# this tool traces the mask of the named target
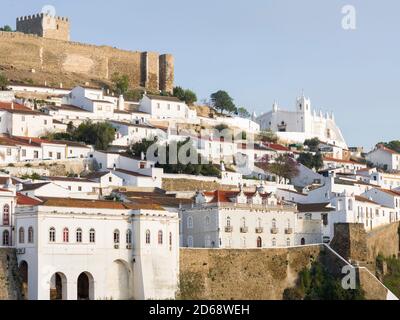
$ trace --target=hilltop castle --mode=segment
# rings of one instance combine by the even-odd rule
[[[161,91],[172,92],[174,85],[174,57],[170,54],[160,54],[156,52],[127,51],[107,46],[98,46],[70,41],[70,20],[66,17],[60,17],[45,13],[20,17],[16,19],[16,32],[10,33],[0,31],[0,66],[4,68],[8,77],[16,81],[24,81],[24,79],[30,79],[36,83],[53,83],[53,86],[62,83],[66,86],[72,87],[79,83],[83,84],[88,83],[94,86],[104,86],[109,84],[113,74],[125,74],[129,77],[130,87],[135,88],[142,88],[154,92]],[[67,72],[69,77],[64,77]]]
[[[16,30],[23,33],[28,34],[34,34],[44,38],[54,39],[58,40],[69,41],[70,39],[70,26],[69,19],[64,17],[59,17],[50,15],[48,14],[43,13],[39,14],[21,17],[16,19]]]

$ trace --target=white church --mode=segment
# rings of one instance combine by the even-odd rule
[[[303,95],[296,99],[296,111],[281,110],[276,101],[273,105],[272,110],[257,117],[256,121],[260,124],[261,130],[270,130],[275,133],[284,141],[298,143],[303,143],[306,139],[319,138],[322,142],[334,145],[342,148],[347,149],[347,145],[339,127],[336,125],[333,113],[327,113],[324,115],[322,111],[317,112],[311,108],[311,100]]]

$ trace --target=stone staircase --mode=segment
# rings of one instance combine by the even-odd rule
[[[0,300],[22,300],[21,280],[18,270],[18,264],[15,249],[0,248]]]

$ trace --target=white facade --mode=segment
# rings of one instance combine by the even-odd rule
[[[323,142],[335,145],[347,149],[347,145],[339,128],[336,124],[333,114],[329,114],[323,115],[321,110],[317,115],[316,110],[312,111],[310,99],[303,96],[297,99],[296,104],[296,111],[291,111],[281,110],[275,102],[271,111],[263,114],[256,119],[260,124],[261,130],[270,130],[276,133],[281,138],[290,142],[298,142],[302,143],[307,139],[318,138]]]
[[[197,118],[196,111],[190,109],[185,103],[176,98],[172,97],[165,97],[159,96],[145,95],[140,102],[139,110],[146,113],[150,114],[153,119],[183,119],[189,120]]]
[[[47,300],[54,298],[66,300],[87,299],[175,299],[178,282],[179,266],[178,219],[177,214],[160,209],[132,208],[125,204],[101,201],[87,203],[78,200],[50,199],[40,205],[19,207],[16,216],[16,231],[24,230],[26,235],[29,228],[33,234],[30,239],[17,239],[18,263],[27,267],[27,277],[28,299],[33,300]]]
[[[186,247],[209,248],[229,248],[242,249],[257,248],[286,247],[310,243],[322,243],[322,237],[320,223],[300,221],[298,225],[297,209],[295,205],[284,205],[277,200],[275,196],[257,192],[251,194],[240,192],[215,191],[210,193],[197,194],[195,198],[195,204],[181,210],[181,246]]]
[[[385,170],[392,171],[400,171],[400,154],[396,152],[381,145],[378,146],[372,151],[366,155],[366,160],[374,164],[375,166],[384,168]]]

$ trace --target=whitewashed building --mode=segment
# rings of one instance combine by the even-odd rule
[[[347,149],[347,145],[339,127],[336,125],[334,115],[327,113],[325,116],[321,111],[318,113],[311,108],[311,101],[303,95],[296,100],[296,111],[288,111],[279,108],[277,103],[273,104],[272,110],[259,116],[257,120],[262,130],[270,130],[276,133],[280,138],[289,142],[298,142],[302,143],[307,139],[311,139],[316,137],[320,139],[320,141]]]
[[[195,197],[193,205],[186,206],[180,210],[181,220],[181,246],[186,247],[209,248],[234,248],[239,249],[258,248],[285,247],[311,243],[322,243],[322,238],[320,222],[310,221],[299,221],[297,217],[297,207],[293,204],[283,204],[272,194],[264,193],[260,188],[254,193],[248,193],[241,191],[221,191],[198,193]]]
[[[366,155],[366,160],[374,164],[374,166],[390,171],[400,171],[400,154],[382,145],[378,145],[377,147]]]
[[[35,200],[22,199],[23,205],[18,206],[15,216],[15,244],[18,254],[18,261],[26,291],[26,297],[31,300],[39,300],[60,299],[64,300],[127,299],[174,299],[177,290],[179,269],[179,225],[177,213],[166,211],[159,206],[149,205],[137,205],[108,201],[92,201],[57,198],[42,198],[39,203]]]

